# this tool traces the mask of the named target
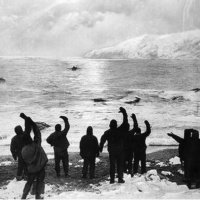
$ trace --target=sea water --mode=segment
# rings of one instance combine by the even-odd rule
[[[42,131],[43,147],[50,147],[46,142],[47,136],[54,131],[54,126],[58,123],[64,126],[63,121],[58,117],[64,115],[69,118],[70,128],[68,133],[68,137],[70,144],[69,150],[78,152],[80,139],[86,132],[87,126],[93,126],[94,135],[99,139],[106,129],[108,129],[110,120],[116,119],[119,126],[122,122],[122,115],[118,113],[120,105],[127,110],[130,125],[132,129],[133,123],[130,117],[132,113],[136,114],[139,125],[144,133],[146,128],[143,120],[149,120],[153,131],[147,140],[147,144],[152,145],[172,145],[177,143],[166,134],[172,132],[182,137],[184,129],[189,128],[194,128],[200,131],[200,92],[191,90],[200,87],[200,60],[142,60],[138,59],[132,60],[97,60],[77,58],[51,58],[29,57],[0,57],[0,78],[4,78],[6,82],[0,84],[0,144],[2,152],[8,150],[11,138],[15,135],[14,128],[17,124],[24,126],[24,122],[18,115],[23,112],[34,120],[44,122],[52,126]],[[129,103],[138,97],[142,100],[136,104]],[[74,71],[72,69],[73,65],[79,68]],[[105,101],[93,101],[100,98]]]

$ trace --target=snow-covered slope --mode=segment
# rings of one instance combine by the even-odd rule
[[[135,58],[151,58],[156,59],[154,58],[173,59],[183,59],[187,58],[192,59],[200,59],[200,30],[194,30],[192,31],[184,32],[165,35],[145,35],[128,40],[121,43],[115,46],[96,50],[87,53],[84,57],[87,58],[97,58],[102,59],[100,58],[121,59],[126,58],[130,59]]]

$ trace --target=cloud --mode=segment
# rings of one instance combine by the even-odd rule
[[[144,34],[161,34],[182,31],[183,23],[183,11],[186,0],[102,0],[35,0],[30,2],[29,0],[0,0],[0,37],[2,41],[0,45],[0,55],[39,55],[62,56],[79,56],[92,49],[114,45],[124,40]],[[189,21],[193,21],[193,28],[200,27],[199,13],[200,1],[194,0],[196,7],[189,8],[188,13],[191,19],[187,21],[189,28],[192,28]]]

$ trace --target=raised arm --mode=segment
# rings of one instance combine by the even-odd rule
[[[171,137],[179,143],[183,142],[184,140],[184,139],[176,135],[171,132],[172,133],[167,133],[167,135]]]
[[[31,126],[33,128],[34,138],[34,142],[37,144],[41,145],[41,141],[42,141],[41,137],[41,133],[35,122],[29,117],[28,117],[23,113],[21,113],[20,116],[22,118],[25,120],[25,124],[30,124],[27,126]],[[28,133],[30,134],[29,131]]]
[[[130,127],[128,122],[128,118],[126,110],[122,107],[119,108],[120,111],[119,112],[123,114],[123,120],[122,124],[118,127],[118,131],[119,130],[123,132],[125,132],[129,131],[129,127]]]
[[[21,112],[20,117],[25,120],[25,128],[24,133],[29,134],[31,133],[31,128],[32,130],[31,124],[28,122],[27,117],[23,112],[22,114]]]
[[[144,134],[147,138],[149,136],[151,132],[151,128],[149,123],[146,119],[144,122],[146,125],[146,132]]]
[[[48,136],[46,140],[48,144],[49,143],[52,147],[53,145],[53,143],[54,141],[62,136],[66,136],[69,130],[70,126],[69,121],[68,123],[68,118],[64,116],[60,116],[60,118],[64,120],[65,126],[63,130],[55,133],[55,132]]]
[[[58,132],[57,136],[59,137],[65,135],[66,136],[70,128],[70,125],[67,117],[63,116],[60,116],[60,118],[64,120],[65,127],[64,128],[62,131]]]
[[[135,114],[133,113],[131,116],[131,117],[133,120],[133,128],[135,131],[138,127],[138,122]]]

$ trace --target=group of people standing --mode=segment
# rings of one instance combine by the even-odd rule
[[[87,178],[88,170],[89,169],[90,180],[91,179],[95,178],[95,160],[103,150],[104,145],[107,140],[110,164],[110,182],[111,184],[115,182],[115,169],[117,165],[117,171],[118,183],[124,183],[123,174],[125,172],[129,174],[133,177],[138,171],[139,162],[141,161],[141,174],[146,173],[146,149],[147,147],[145,143],[146,138],[151,132],[151,128],[149,122],[145,120],[146,128],[146,132],[141,133],[135,114],[130,115],[133,120],[133,127],[131,130],[129,124],[126,110],[120,106],[119,111],[123,116],[123,123],[118,127],[117,122],[114,118],[110,122],[109,128],[102,136],[99,144],[97,137],[93,135],[93,129],[90,125],[86,131],[86,135],[83,136],[80,141],[80,155],[84,161],[82,171],[82,178]],[[44,191],[45,167],[48,161],[47,155],[41,145],[42,140],[40,131],[36,123],[29,117],[22,113],[19,115],[25,122],[25,127],[24,132],[21,126],[16,126],[15,131],[16,135],[12,138],[10,148],[13,158],[18,161],[17,180],[19,181],[23,179],[27,180],[22,195],[22,199],[25,199],[30,191],[33,184],[35,184],[35,199],[42,199],[41,195]],[[64,122],[64,126],[63,131],[60,124],[55,124],[55,131],[48,136],[46,140],[54,149],[55,169],[57,177],[60,177],[60,163],[62,160],[65,177],[69,177],[69,157],[68,152],[69,142],[67,138],[67,134],[70,128],[68,118],[64,116],[59,116]],[[31,131],[33,131],[34,137],[31,137]],[[133,165],[133,155],[134,157],[134,168]]]
[[[93,129],[90,125],[86,131],[86,135],[83,136],[80,141],[80,155],[83,159],[82,178],[87,178],[88,170],[89,169],[90,180],[91,179],[95,178],[95,160],[103,150],[104,145],[107,140],[110,164],[110,184],[115,183],[115,169],[117,165],[117,171],[118,183],[124,183],[123,176],[124,172],[129,174],[133,177],[138,171],[139,162],[141,161],[141,174],[146,173],[146,149],[147,147],[145,143],[146,138],[151,132],[151,128],[149,122],[145,120],[146,128],[146,132],[141,133],[135,114],[130,115],[133,120],[133,127],[131,130],[129,124],[126,110],[120,106],[119,111],[123,116],[122,124],[119,127],[115,119],[110,121],[109,129],[102,135],[99,144],[97,137],[93,135]],[[24,132],[21,126],[16,126],[15,131],[16,135],[12,138],[10,148],[13,158],[18,161],[17,179],[18,181],[23,179],[27,180],[22,195],[22,199],[26,199],[32,185],[35,184],[35,195],[36,199],[42,199],[41,195],[44,191],[45,167],[48,161],[47,155],[41,145],[41,133],[36,123],[29,117],[22,113],[21,112],[20,117],[25,120],[25,127]],[[67,138],[67,134],[70,128],[68,118],[64,116],[59,116],[64,122],[64,126],[63,131],[60,124],[55,124],[55,131],[48,136],[46,140],[54,149],[55,169],[57,177],[60,177],[60,163],[62,160],[65,177],[69,177],[69,157],[68,152],[69,142]],[[33,130],[34,138],[31,137],[31,131]],[[133,164],[133,155],[134,157],[134,167]]]

